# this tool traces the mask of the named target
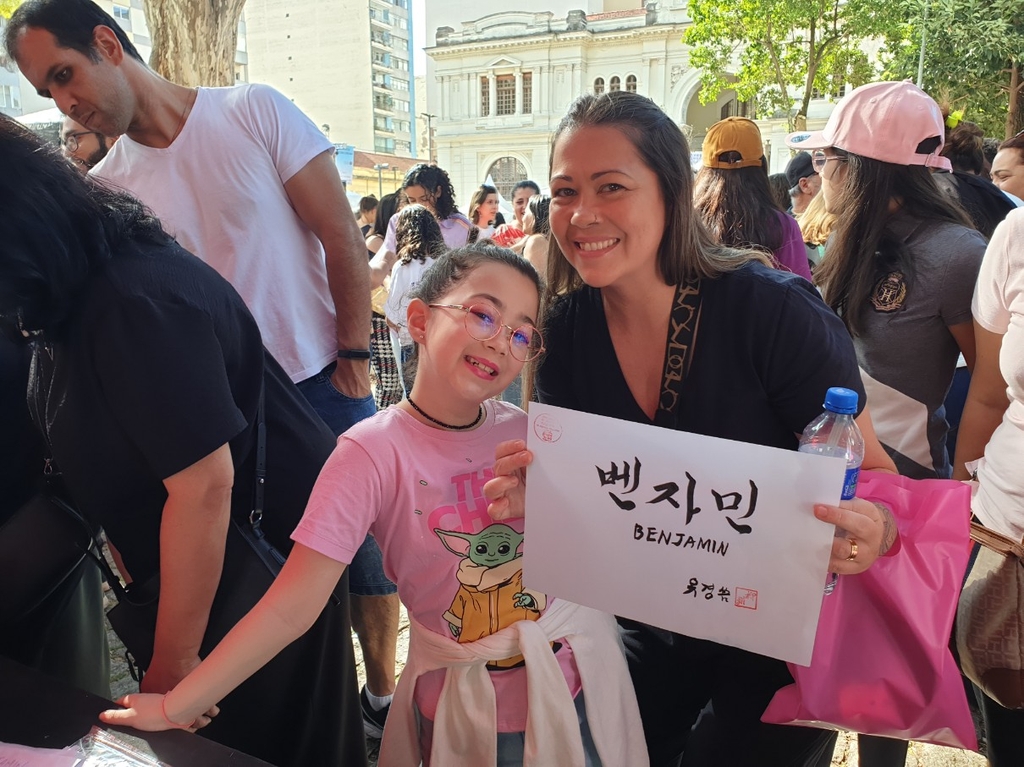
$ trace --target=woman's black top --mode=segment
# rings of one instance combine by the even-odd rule
[[[163,245],[132,243],[90,278],[60,342],[37,346],[29,386],[29,407],[44,433],[70,494],[83,512],[103,526],[135,580],[144,580],[159,571],[159,527],[166,494],[162,481],[193,464],[228,442],[235,467],[232,512],[239,520],[249,515],[254,477],[254,428],[261,387],[266,386],[267,470],[264,529],[281,551],[291,550],[289,536],[299,519],[318,472],[335,444],[334,437],[265,349],[255,321],[234,288],[212,269],[174,243]]]

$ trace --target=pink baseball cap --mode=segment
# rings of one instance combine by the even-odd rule
[[[793,149],[810,150],[834,147],[848,152],[888,163],[907,166],[916,165],[951,170],[948,159],[940,155],[945,134],[943,117],[937,103],[922,90],[909,81],[872,83],[856,88],[839,101],[822,131],[793,133],[787,136],[786,144]],[[939,145],[929,154],[918,153],[918,145],[928,138],[939,138]]]

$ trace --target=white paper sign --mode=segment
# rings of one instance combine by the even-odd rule
[[[696,435],[531,403],[528,446],[536,456],[528,471],[523,580],[530,589],[697,638],[703,638],[802,665],[810,664],[834,528],[813,517],[815,503],[838,504],[845,470],[844,460]]]

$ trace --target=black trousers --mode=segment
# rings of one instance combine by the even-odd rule
[[[806,767],[829,765],[836,738],[836,732],[808,728],[763,724],[759,718],[777,690],[793,681],[784,662],[734,648],[665,631],[620,618],[620,629],[642,718],[652,767]]]
[[[987,742],[987,755],[990,767],[1019,767],[1024,764],[1024,710],[1006,709],[983,693],[980,689],[974,688],[981,709]]]

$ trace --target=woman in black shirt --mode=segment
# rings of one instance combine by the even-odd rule
[[[30,411],[75,503],[86,516],[106,530],[135,584],[159,578],[159,603],[152,659],[141,685],[144,691],[166,691],[199,663],[200,647],[212,647],[221,637],[206,628],[222,605],[214,602],[222,576],[229,519],[249,516],[255,479],[255,423],[262,390],[265,398],[266,448],[265,533],[285,553],[316,476],[334,445],[333,437],[264,348],[255,321],[234,289],[211,269],[177,245],[139,201],[89,180],[15,122],[0,116],[0,192],[6,207],[0,222],[0,318],[32,341],[33,356],[28,395]],[[276,764],[360,764],[365,760],[346,600],[327,606],[314,629],[261,672],[263,678],[226,698],[205,735]]]
[[[828,387],[847,386],[863,394],[852,344],[842,324],[804,279],[769,268],[760,254],[717,246],[694,213],[689,150],[678,126],[650,100],[629,92],[579,98],[558,127],[552,144],[550,226],[553,237],[547,276],[553,295],[545,332],[548,350],[538,373],[537,388],[541,401],[587,412],[768,446],[796,449],[798,434],[819,412]],[[653,765],[673,765],[685,749],[684,764],[744,766],[828,764],[834,735],[823,731],[762,724],[759,718],[776,690],[792,681],[784,662],[624,620],[620,621]],[[830,569],[840,573],[862,572],[895,541],[895,528],[872,503],[857,499],[852,509],[816,512],[818,518],[851,532],[834,540]],[[665,352],[677,319],[672,309],[691,290],[701,297],[693,349],[682,355],[684,376],[675,398],[663,387],[681,356]],[[863,468],[894,469],[875,437],[866,410],[857,418],[869,446]],[[690,736],[691,727],[707,704],[714,704],[713,726],[702,731],[700,754]]]

